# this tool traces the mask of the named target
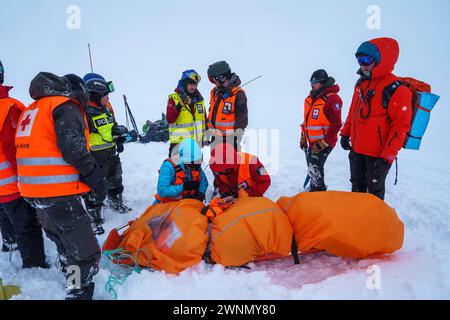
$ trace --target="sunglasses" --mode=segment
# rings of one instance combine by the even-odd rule
[[[375,61],[373,57],[369,56],[362,55],[357,57],[357,60],[360,66],[367,66],[371,65]]]
[[[227,76],[225,75],[221,75],[213,77],[214,80],[219,82],[222,83],[226,81],[227,80]]]

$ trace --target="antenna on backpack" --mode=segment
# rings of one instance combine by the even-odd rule
[[[89,55],[90,63],[91,73],[95,72],[93,70],[93,63],[92,59],[91,48],[90,43],[88,43],[88,47]]]
[[[262,75],[259,76],[251,80],[240,86],[241,88],[248,85],[249,84],[263,77],[262,76]]]

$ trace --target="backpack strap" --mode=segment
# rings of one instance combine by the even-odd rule
[[[401,85],[404,85],[404,83],[399,80],[397,80],[392,83],[384,88],[382,95],[382,105],[384,109],[387,109],[389,105],[391,99],[393,95],[396,91]]]

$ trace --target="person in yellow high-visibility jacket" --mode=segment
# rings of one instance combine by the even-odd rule
[[[203,140],[206,129],[206,112],[204,100],[197,88],[201,78],[195,70],[188,70],[183,72],[182,77],[173,93],[169,95],[167,107],[167,120],[169,124],[169,137],[170,141],[169,158],[174,148],[181,143],[184,139],[189,138],[194,140],[201,146],[203,146]]]

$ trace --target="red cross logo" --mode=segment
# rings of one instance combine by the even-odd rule
[[[25,131],[26,126],[28,126],[30,124],[31,120],[30,116],[28,113],[26,117],[21,123],[22,131]]]

